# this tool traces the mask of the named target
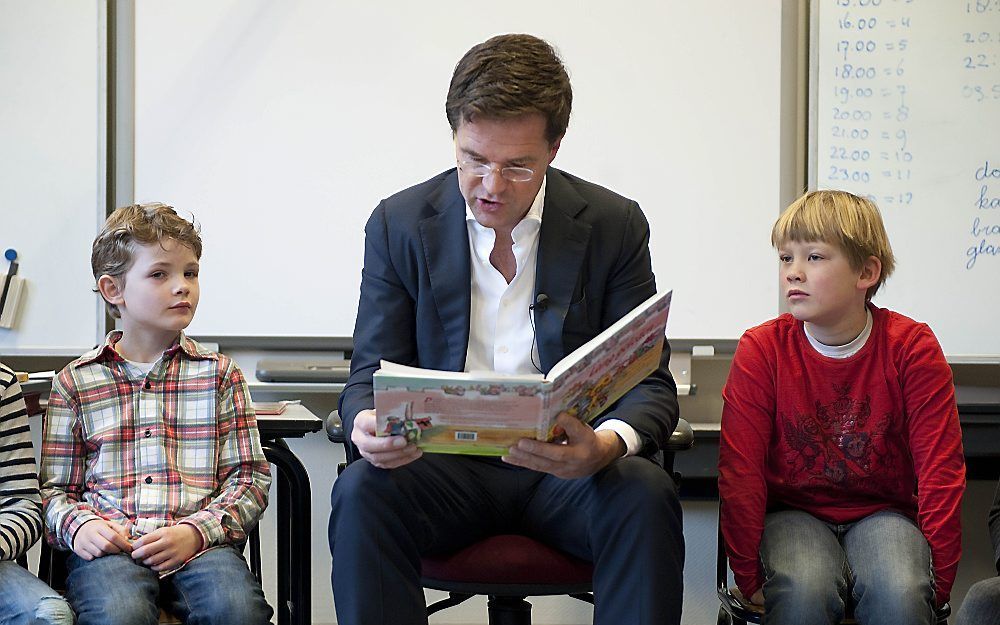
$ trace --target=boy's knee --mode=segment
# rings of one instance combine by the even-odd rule
[[[63,598],[54,594],[53,596],[43,597],[38,603],[35,610],[33,623],[37,625],[73,625],[75,616],[68,602]]]
[[[154,625],[158,624],[159,610],[157,606],[145,600],[136,599],[128,601],[105,602],[98,605],[88,605],[86,610],[82,610],[77,614],[78,620],[78,625]]]
[[[828,569],[817,567],[805,566],[777,572],[766,580],[764,588],[765,599],[768,606],[782,604],[782,613],[807,614],[823,613],[830,614],[843,614],[844,606],[842,591],[846,581],[842,581],[831,575]]]
[[[768,594],[772,595],[776,592],[780,592],[799,601],[820,604],[824,604],[835,598],[840,599],[840,592],[835,581],[818,571],[806,568],[802,570],[776,575],[767,583]]]
[[[956,621],[956,625],[979,625],[994,622],[1000,618],[1000,583],[1000,576],[979,581],[971,587],[962,602]]]
[[[1000,577],[993,577],[978,582],[971,586],[962,604],[971,601],[982,602],[986,602],[995,607],[998,612],[1000,612]]]
[[[906,615],[917,609],[921,614],[927,611],[927,606],[931,606],[935,595],[933,582],[930,576],[924,577],[902,575],[894,578],[880,580],[866,588],[855,585],[855,595],[859,604],[870,597],[872,603],[881,606],[883,614],[893,614]]]
[[[256,593],[219,592],[214,595],[212,600],[197,608],[193,607],[188,619],[193,622],[214,625],[229,625],[237,622],[243,625],[269,625],[273,612],[263,598]]]

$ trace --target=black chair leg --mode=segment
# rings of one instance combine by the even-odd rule
[[[256,528],[250,534],[248,538],[249,542],[249,567],[252,573],[260,584],[262,581],[261,546],[259,532]]]
[[[490,596],[487,604],[489,625],[531,625],[531,604],[522,597],[500,596]]]
[[[454,592],[450,592],[448,597],[433,603],[427,606],[427,615],[429,616],[439,611],[456,606],[466,601],[474,596],[473,594]]]

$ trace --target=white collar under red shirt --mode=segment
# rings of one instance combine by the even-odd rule
[[[824,356],[832,358],[841,359],[847,358],[857,353],[863,348],[871,334],[873,323],[873,317],[870,309],[866,308],[867,316],[866,325],[862,332],[854,339],[846,344],[838,346],[832,346],[821,343],[817,340],[803,327],[803,329],[810,344],[815,350]]]

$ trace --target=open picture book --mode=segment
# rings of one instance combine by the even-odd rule
[[[384,361],[374,375],[375,406],[377,417],[376,433],[380,436],[402,435],[428,452],[502,456],[520,437],[549,441],[553,439],[556,416],[564,412],[588,423],[659,367],[672,291],[653,296],[625,315],[620,320],[561,360],[545,375],[511,375],[492,372],[454,372],[415,368]]]

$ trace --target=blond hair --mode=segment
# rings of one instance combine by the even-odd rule
[[[198,227],[193,223],[179,216],[171,206],[159,202],[130,205],[116,209],[107,219],[101,231],[93,242],[91,261],[94,279],[107,275],[122,280],[134,261],[134,253],[137,245],[162,244],[165,239],[172,239],[190,248],[199,260],[202,253],[202,242]],[[106,302],[107,310],[111,316],[118,318],[120,314],[117,305]]]
[[[773,226],[771,237],[772,246],[776,248],[790,241],[808,242],[819,241],[839,247],[847,256],[852,269],[859,270],[870,256],[878,258],[881,264],[881,272],[877,283],[867,290],[866,299],[870,300],[894,270],[895,260],[879,210],[872,201],[844,191],[822,190],[808,192],[793,202],[781,215]]]

